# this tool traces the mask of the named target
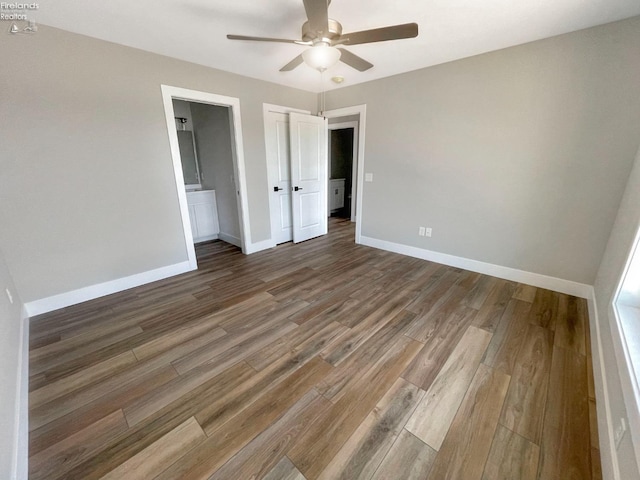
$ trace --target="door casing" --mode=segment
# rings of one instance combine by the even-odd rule
[[[334,118],[346,117],[354,115],[359,115],[358,130],[357,167],[356,194],[355,243],[361,244],[361,233],[363,218],[363,192],[365,159],[365,138],[366,116],[366,104],[362,104],[323,112],[324,116],[329,119]]]
[[[251,239],[248,204],[240,109],[240,102],[238,98],[166,85],[161,85],[161,89],[170,145],[177,191],[177,195],[181,214],[185,241],[189,264],[192,269],[197,269],[197,263],[189,214],[177,134],[172,99],[229,107],[231,109],[232,147],[234,154],[233,159],[238,199],[238,213],[240,222],[241,246],[243,253],[247,253],[248,238]]]

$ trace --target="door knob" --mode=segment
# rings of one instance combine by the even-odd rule
[[[279,192],[277,191],[283,190],[283,189],[277,186],[274,186],[273,188],[274,192]]]
[[[297,186],[295,186],[294,189],[294,191],[298,191],[303,189],[302,188]]]

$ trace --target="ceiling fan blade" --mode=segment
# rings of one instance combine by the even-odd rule
[[[340,48],[341,54],[340,61],[352,67],[361,72],[365,71],[373,67],[373,64],[343,48]]]
[[[298,55],[291,61],[280,69],[281,72],[291,71],[301,64],[303,63],[303,59],[302,55]]]
[[[350,33],[341,34],[340,43],[347,45],[353,45],[393,40],[409,38],[413,38],[418,36],[418,27],[417,23],[409,23],[405,24],[373,29]]]
[[[328,32],[329,27],[328,24],[328,4],[327,0],[303,0],[305,9],[309,23],[310,30],[314,32]]]
[[[230,34],[226,37],[231,40],[240,40],[255,41],[270,42],[289,43],[305,45],[311,45],[311,42],[306,42],[299,40],[281,39],[277,38],[259,37],[248,36],[238,35],[232,35]]]

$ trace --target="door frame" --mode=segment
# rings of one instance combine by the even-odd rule
[[[166,85],[161,85],[161,89],[177,191],[178,202],[181,215],[184,235],[189,264],[192,269],[197,269],[197,262],[194,246],[183,175],[172,101],[174,99],[226,107],[231,108],[232,141],[233,161],[238,199],[238,210],[242,253],[247,253],[247,239],[251,238],[248,206],[247,187],[245,172],[245,168],[240,108],[240,102],[238,98]]]
[[[355,121],[348,121],[350,122],[345,122],[333,124],[328,124],[328,131],[337,130],[353,128],[354,133],[353,140],[352,163],[352,173],[351,192],[350,192],[352,200],[350,219],[351,223],[356,221],[356,209],[354,208],[353,201],[354,199],[357,207],[357,176],[358,138],[359,122]],[[331,179],[331,150],[329,149],[328,155],[329,159],[328,164],[328,183]],[[329,131],[328,135],[329,145],[331,142],[331,137]],[[327,208],[330,215],[330,207]]]
[[[265,160],[267,171],[267,188],[269,204],[271,241],[273,244],[265,248],[272,248],[276,246],[276,241],[274,237],[274,233],[276,226],[272,223],[274,209],[278,207],[270,191],[273,178],[270,178],[270,172],[269,159],[267,151],[268,147],[267,142],[267,137],[269,134],[267,127],[267,117],[269,113],[278,113],[285,114],[292,113],[311,114],[310,110],[306,110],[273,104],[263,103],[263,123],[264,131],[265,153]]]
[[[329,119],[332,118],[345,117],[353,115],[359,115],[358,141],[357,156],[357,171],[356,194],[356,212],[355,243],[361,244],[361,232],[363,216],[363,192],[364,176],[365,154],[365,137],[366,115],[366,104],[347,107],[331,110],[323,112],[324,116]]]

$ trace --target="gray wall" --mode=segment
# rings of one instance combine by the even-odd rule
[[[230,108],[226,107],[192,103],[191,109],[198,155],[203,175],[203,188],[215,190],[219,223],[221,233],[234,237],[240,242],[240,228],[233,159],[234,153],[231,140],[232,134],[230,120]]]
[[[164,84],[240,98],[252,243],[270,238],[270,231],[262,106],[263,102],[311,110],[316,105],[317,95],[228,73],[43,26],[34,36],[4,35],[0,47],[3,63],[0,69],[0,172],[0,243],[23,301],[27,302],[187,260],[160,86]]]
[[[606,378],[613,422],[617,422],[619,418],[627,418],[621,385],[621,377],[626,382],[630,381],[628,372],[624,370],[618,372],[613,343],[612,328],[614,320],[610,312],[610,308],[616,288],[622,274],[640,222],[640,150],[639,150],[625,190],[623,199],[600,266],[594,286],[598,310],[599,330],[603,347],[603,360],[607,373]],[[618,458],[622,479],[635,479],[640,478],[630,435],[628,431],[618,450]],[[603,406],[601,401],[598,405],[600,415]]]
[[[374,183],[364,183],[362,235],[589,284],[593,283],[640,139],[640,16],[635,18],[326,93],[327,110],[366,103],[365,171],[374,173]],[[419,225],[433,228],[433,238],[417,237]]]
[[[12,478],[10,473],[14,459],[14,450],[16,446],[16,434],[15,430],[16,414],[16,402],[19,395],[18,375],[20,375],[19,368],[20,348],[22,341],[20,327],[22,305],[5,262],[0,250],[0,366],[0,430],[2,434],[0,438],[0,478]],[[8,297],[5,293],[5,289],[9,289],[13,296],[14,304],[10,303]]]

